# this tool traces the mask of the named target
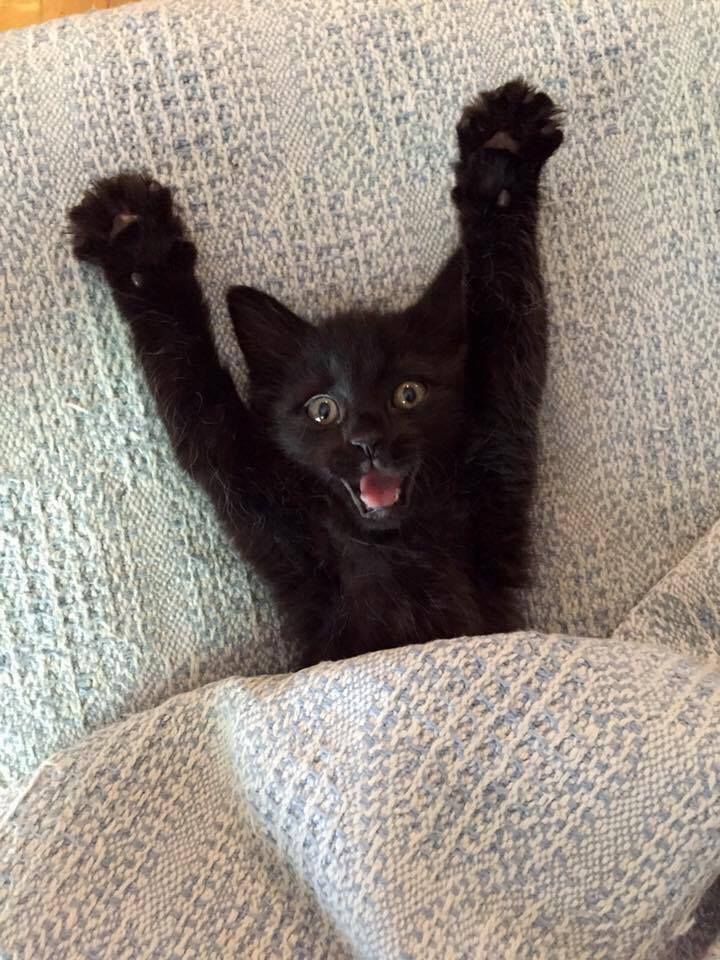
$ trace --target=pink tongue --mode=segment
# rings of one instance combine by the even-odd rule
[[[387,508],[393,505],[399,500],[402,484],[402,478],[394,475],[384,474],[372,469],[370,472],[362,476],[360,483],[360,498],[365,506],[369,509]]]

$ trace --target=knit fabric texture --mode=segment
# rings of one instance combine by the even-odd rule
[[[542,242],[552,310],[551,367],[543,425],[543,459],[536,517],[536,582],[527,602],[529,628],[607,636],[720,515],[720,445],[715,427],[720,406],[720,249],[717,212],[720,205],[717,2],[648,4],[599,0],[571,10],[564,2],[429,3],[297,0],[266,4],[171,0],[48,24],[0,38],[0,261],[2,285],[0,488],[1,706],[0,766],[8,783],[89,730],[186,689],[234,673],[279,672],[293,663],[262,589],[232,553],[204,497],[177,469],[118,316],[100,280],[71,261],[64,215],[94,177],[141,167],[174,185],[196,240],[222,352],[241,378],[241,364],[223,304],[224,288],[234,281],[262,286],[311,316],[356,304],[400,305],[422,288],[455,240],[449,193],[456,118],[470,95],[521,72],[539,83],[567,109],[567,143],[549,166]]]
[[[574,5],[558,0],[269,0],[163,0],[0,35],[0,783],[5,785],[0,955],[44,957],[272,957],[656,959],[661,946],[690,926],[693,909],[720,866],[718,830],[718,669],[720,645],[720,333],[720,3],[716,0],[592,0]],[[541,242],[551,308],[551,356],[535,522],[535,584],[526,597],[527,634],[407,648],[275,679],[294,664],[293,639],[282,635],[262,586],[233,554],[205,498],[177,468],[112,300],[98,277],[71,260],[64,215],[93,178],[140,167],[173,186],[195,239],[220,351],[242,387],[243,368],[222,301],[230,283],[259,285],[310,317],[355,305],[402,306],[424,286],[456,240],[450,199],[455,122],[463,101],[519,73],[540,84],[566,109],[567,142],[548,165]]]
[[[104,729],[40,766],[35,775],[7,799],[0,835],[0,871],[7,879],[5,908],[0,911],[0,954],[9,957],[306,958],[556,960],[659,960],[668,945],[692,931],[694,909],[720,869],[720,787],[719,526],[690,562],[696,571],[692,584],[683,573],[623,626],[622,638],[593,640],[531,634],[453,640],[383,652],[282,677],[226,680],[174,698],[156,708]],[[708,612],[717,619],[709,633],[695,629],[695,661],[659,646],[685,645],[687,621],[707,623]],[[704,575],[710,588],[700,596],[695,589]]]

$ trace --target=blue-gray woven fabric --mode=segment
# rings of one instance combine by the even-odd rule
[[[695,906],[720,869],[720,632],[720,526],[608,641],[532,634],[442,641],[380,653],[281,677],[230,679],[176,697],[156,708],[105,728],[41,765],[32,778],[8,796],[0,820],[0,871],[6,882],[0,916],[0,956],[42,958],[231,958],[420,960],[659,960],[668,944],[692,929]],[[672,652],[691,644],[695,658]]]
[[[351,0],[165,0],[0,36],[0,783],[5,783],[0,951],[33,957],[230,956],[446,957],[657,958],[659,945],[688,926],[695,903],[718,870],[718,656],[720,644],[720,395],[720,2],[533,1]],[[92,178],[139,167],[174,185],[196,241],[220,349],[242,384],[242,364],[223,309],[223,289],[233,281],[262,286],[310,317],[355,304],[392,306],[407,302],[430,277],[456,240],[449,195],[455,118],[467,97],[521,72],[567,108],[567,142],[549,165],[541,241],[551,307],[551,368],[542,424],[542,464],[535,518],[535,585],[526,597],[527,634],[394,651],[285,678],[213,681],[233,675],[280,673],[293,665],[293,639],[282,635],[262,587],[232,553],[204,496],[178,471],[111,299],[98,279],[70,259],[63,218]]]

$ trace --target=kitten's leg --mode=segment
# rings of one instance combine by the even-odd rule
[[[452,195],[458,210],[464,259],[464,299],[471,356],[469,365],[485,380],[476,387],[507,403],[509,415],[538,406],[545,374],[546,322],[543,287],[538,264],[536,233],[539,198],[539,179],[543,165],[562,142],[558,111],[549,97],[517,79],[496,90],[482,94],[464,110],[457,129],[460,158],[456,166],[456,185]]]
[[[468,394],[480,424],[477,459],[485,488],[494,489],[496,519],[486,538],[497,552],[501,582],[523,583],[527,541],[527,514],[535,476],[537,414],[545,379],[547,320],[536,242],[540,173],[545,162],[563,141],[558,112],[550,98],[517,79],[491,92],[483,93],[464,110],[457,129],[460,156],[453,197],[459,214],[465,314],[468,343]]]
[[[126,174],[98,182],[69,214],[75,256],[101,267],[120,311],[131,329],[136,351],[180,464],[205,488],[239,548],[278,593],[302,589],[310,593],[302,549],[304,531],[296,529],[298,521],[284,504],[287,499],[285,485],[293,482],[279,454],[238,395],[228,372],[220,366],[210,329],[208,308],[194,270],[196,253],[173,206],[170,190],[141,175]]]
[[[227,372],[220,365],[210,331],[208,309],[194,270],[196,247],[186,238],[183,224],[174,209],[170,190],[141,175],[124,174],[96,183],[69,214],[74,252],[78,259],[100,265],[120,311],[130,327],[137,354],[181,465],[205,486],[212,487],[212,472],[229,466],[223,459],[223,451],[244,443],[244,435],[252,429],[248,414]]]

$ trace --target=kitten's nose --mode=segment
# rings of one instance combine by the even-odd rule
[[[373,433],[365,433],[354,435],[350,440],[351,445],[361,450],[369,460],[373,460],[380,442],[380,435]]]

